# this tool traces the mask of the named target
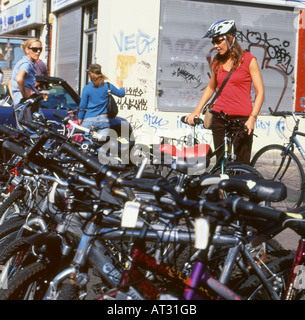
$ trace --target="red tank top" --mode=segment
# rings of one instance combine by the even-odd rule
[[[250,115],[252,111],[251,90],[252,79],[250,75],[249,67],[250,63],[254,57],[250,52],[245,52],[242,63],[238,68],[233,71],[228,81],[219,96],[213,108],[213,110],[218,112],[222,111],[229,115],[233,115],[246,116]],[[221,66],[218,71],[216,76],[217,82],[217,88],[218,90],[227,75],[228,71],[224,70]]]

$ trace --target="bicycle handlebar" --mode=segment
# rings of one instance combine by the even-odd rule
[[[235,127],[239,127],[245,131],[248,131],[248,128],[239,120],[235,120],[229,119],[227,118],[227,114],[222,111],[218,112],[215,111],[211,109],[209,109],[209,112],[213,114],[214,116],[222,118],[227,124],[229,126]]]
[[[29,159],[27,150],[26,150],[18,144],[17,143],[6,140],[5,140],[2,145],[3,148],[8,150],[9,151],[14,153],[25,159],[27,159],[39,166],[43,163],[43,167],[55,172],[61,175],[62,176],[68,176],[70,172],[70,170],[59,165],[54,161],[52,159],[48,159],[41,156],[34,155],[34,154],[31,155],[31,159]]]
[[[87,168],[99,173],[106,174],[108,170],[106,166],[99,163],[98,159],[91,156],[85,154],[81,151],[70,144],[66,143],[65,143],[61,145],[61,150],[69,154],[84,164]]]
[[[6,135],[7,136],[17,135],[21,134],[21,131],[18,130],[13,128],[8,127],[4,125],[0,125],[0,132]]]
[[[194,121],[195,125],[198,125],[203,124],[204,121],[200,118],[196,117],[195,119],[194,117]],[[189,124],[187,120],[186,119],[187,116],[183,116],[182,118],[181,116],[181,122],[186,123],[184,124]],[[193,124],[192,126],[194,126]]]
[[[221,180],[218,185],[221,189],[227,192],[236,192],[240,195],[245,195],[249,197],[253,201],[266,201],[277,202],[286,199],[287,195],[287,188],[282,182],[252,177],[250,179],[236,178],[232,176],[227,179]]]
[[[305,112],[303,111],[273,111],[271,107],[269,107],[270,115],[275,116],[279,116],[283,117],[296,115],[303,116],[305,117]]]
[[[23,157],[21,158],[25,158],[27,153],[26,150],[21,147],[21,146],[16,143],[6,140],[5,140],[2,145],[3,148],[6,149],[11,152],[17,155]]]
[[[29,127],[31,129],[35,131],[39,130],[39,129],[42,125],[43,124],[36,123],[32,121],[24,120],[19,120],[19,123],[23,126]]]
[[[23,108],[24,106],[29,105],[33,105],[38,102],[42,100],[43,100],[44,96],[40,94],[39,95],[33,94],[33,95],[26,99],[22,99],[18,106],[15,109],[15,111],[17,111]]]
[[[117,179],[117,186],[126,186],[130,188],[136,188],[161,195],[168,193],[172,196],[177,205],[184,209],[190,210],[193,216],[197,216],[201,213],[205,215],[216,217],[223,221],[227,221],[235,214],[243,216],[262,218],[270,221],[274,221],[277,223],[281,223],[285,217],[285,213],[269,207],[263,207],[251,201],[245,201],[239,197],[230,197],[227,199],[221,199],[218,201],[201,200],[200,202],[182,199],[175,189],[168,185],[164,181],[156,180],[152,181],[148,179],[146,184],[144,179],[134,179],[130,181],[126,181],[122,179]]]
[[[91,130],[78,124],[71,120],[69,116],[62,116],[64,115],[57,113],[59,112],[54,112],[53,115],[58,118],[61,119],[64,124],[67,125],[69,124],[70,125],[76,129],[85,133],[90,133]],[[103,135],[101,135],[96,132],[92,132],[92,135],[91,135],[94,139],[101,140],[104,138]]]
[[[231,198],[233,199],[227,198],[229,199],[227,200],[231,202],[231,208],[233,212],[240,215],[244,215],[257,218],[264,218],[264,219],[273,221],[281,224],[285,218],[286,214],[282,211],[276,210],[276,209],[264,206],[260,206],[260,205],[252,202],[243,200],[240,198]]]
[[[62,114],[56,111],[53,113],[54,116],[62,121],[65,121],[63,120],[70,118],[66,116],[65,116]]]
[[[49,135],[45,132],[43,132],[40,136],[35,144],[27,151],[26,158],[30,159],[32,157],[38,152],[47,141],[49,139]]]
[[[83,183],[89,186],[96,187],[96,182],[93,180],[91,180],[79,174],[71,173],[70,172],[68,178],[69,178],[75,183]],[[70,183],[66,180],[60,179],[60,178],[47,175],[38,175],[37,178],[40,179],[47,180],[51,181],[56,182],[60,185],[65,187],[69,186]]]

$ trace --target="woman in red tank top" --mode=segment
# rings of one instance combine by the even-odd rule
[[[214,94],[215,90],[219,88],[230,70],[232,73],[228,81],[221,92],[214,105],[213,110],[217,112],[222,111],[227,114],[229,119],[238,119],[244,123],[247,128],[247,131],[240,130],[237,138],[234,144],[234,150],[237,161],[249,164],[250,160],[255,123],[263,102],[264,96],[264,87],[259,67],[256,58],[251,54],[243,50],[236,39],[236,28],[234,20],[223,20],[215,23],[210,27],[207,33],[204,37],[212,38],[212,42],[215,48],[218,52],[211,63],[211,69],[212,73],[211,78],[195,110],[187,116],[188,123],[193,126],[195,117],[199,117],[202,109]],[[212,128],[214,145],[215,149],[223,143],[224,133],[224,121],[216,117],[213,117]],[[251,87],[253,83],[256,95],[253,105],[251,98]],[[223,152],[221,151],[217,156]]]

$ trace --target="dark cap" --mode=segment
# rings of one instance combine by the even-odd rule
[[[96,74],[101,74],[101,66],[98,64],[91,64],[87,70],[89,72]]]

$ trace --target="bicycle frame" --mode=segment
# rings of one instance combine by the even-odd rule
[[[302,265],[305,261],[305,239],[301,238],[299,241],[298,247],[296,253],[295,252],[295,257],[287,283],[287,289],[285,295],[284,300],[292,300],[294,291],[297,289],[297,282],[299,278],[299,271],[302,278],[303,279],[304,279],[304,275],[303,277],[301,273],[305,271],[301,269]],[[304,283],[303,281],[303,285],[304,287]]]
[[[293,154],[294,152],[294,146],[296,146],[302,157],[305,161],[305,151],[302,146],[297,137],[298,135],[304,137],[305,137],[305,133],[302,132],[298,130],[299,126],[300,119],[297,119],[295,114],[293,112],[292,115],[296,123],[293,130],[292,134],[289,139],[289,142],[286,147],[279,166],[274,176],[274,179],[278,179],[281,180],[283,176],[284,176],[290,165],[290,163],[291,159],[289,157],[289,159],[286,166],[282,172],[281,176],[277,178],[277,176],[281,170],[285,161],[287,155],[290,150]]]
[[[302,146],[297,137],[298,135],[304,137],[305,137],[305,133],[300,131],[299,130],[299,125],[300,119],[297,119],[295,115],[293,113],[292,115],[296,123],[294,127],[293,132],[289,140],[289,142],[286,148],[286,152],[291,149],[293,150],[294,145],[296,146],[304,160],[305,160],[305,151]]]
[[[226,165],[232,158],[233,162],[236,158],[234,152],[233,154],[232,141],[232,137],[236,137],[238,133],[234,134],[231,137],[228,130],[231,124],[231,122],[225,122],[225,127],[224,142],[212,153],[211,158],[216,155],[216,154],[219,150],[223,149],[223,153],[221,155],[217,160],[216,158],[216,162],[214,165],[210,170],[209,173],[213,174],[214,173],[220,168],[220,172],[221,174],[225,174],[226,169]]]
[[[231,275],[231,272],[236,262],[238,262],[237,258],[242,252],[248,264],[256,273],[274,300],[281,300],[273,289],[267,278],[254,261],[253,258],[240,238],[240,235],[225,235],[215,234],[213,237],[212,245],[231,246],[223,267],[223,270],[218,281],[207,271],[203,262],[198,261],[193,264],[191,275],[188,277],[183,273],[179,272],[169,265],[163,262],[158,263],[156,259],[150,255],[142,251],[141,245],[135,244],[130,255],[130,262],[127,269],[123,271],[122,277],[120,281],[120,287],[123,288],[132,285],[145,299],[158,299],[160,293],[138,268],[139,267],[173,281],[176,286],[185,286],[184,293],[185,300],[200,300],[211,299],[242,300],[238,295],[226,286],[227,281]]]
[[[186,288],[184,290],[184,298],[187,300],[197,299],[206,300],[217,299],[220,297],[226,300],[243,300],[238,295],[214,278],[207,272],[203,263],[201,262],[195,262],[190,276],[188,277],[183,273],[176,270],[172,267],[165,263],[158,263],[156,259],[143,251],[137,247],[133,247],[131,254],[131,263],[128,269],[123,272],[120,282],[120,287],[124,287],[132,285],[147,299],[152,300],[158,299],[160,295],[159,290],[155,288],[151,281],[144,276],[142,272],[140,272],[137,266],[144,268],[155,274],[159,275],[173,281],[175,285]]]

